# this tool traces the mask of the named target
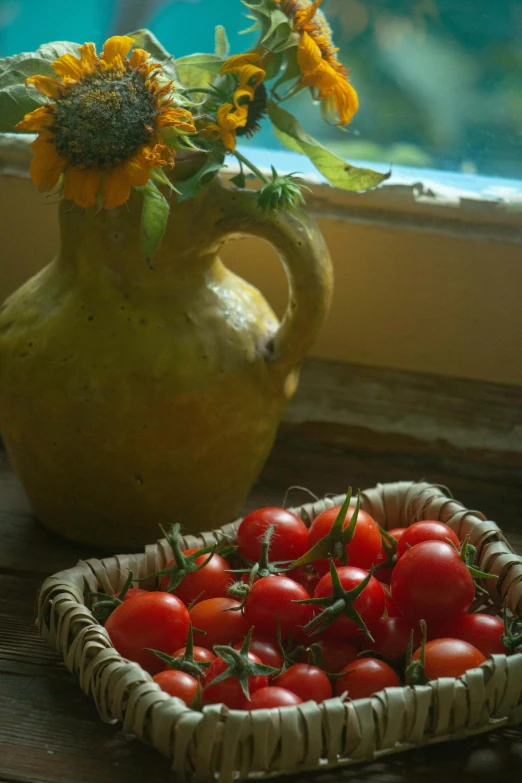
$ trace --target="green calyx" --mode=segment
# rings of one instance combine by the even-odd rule
[[[279,175],[272,165],[272,178],[258,191],[257,196],[258,203],[261,209],[265,211],[272,211],[283,210],[297,207],[305,203],[305,201],[302,191],[306,190],[310,191],[294,173],[286,175]]]
[[[193,642],[193,627],[191,622],[190,624],[185,651],[182,657],[178,658],[169,655],[157,650],[150,648],[144,648],[153,653],[159,658],[170,666],[171,669],[182,671],[191,675],[196,678],[200,678],[211,664],[210,662],[200,662],[195,660],[193,653],[194,649]]]
[[[450,539],[447,539],[448,543],[452,546],[466,566],[474,581],[476,590],[481,594],[487,595],[488,593],[481,585],[476,582],[477,579],[498,579],[497,575],[491,574],[480,570],[474,566],[476,555],[476,547],[469,543],[469,533],[465,538],[460,551]]]
[[[227,669],[220,674],[209,683],[208,686],[217,684],[231,677],[236,677],[240,684],[243,692],[246,698],[250,700],[250,695],[248,683],[248,679],[253,676],[269,676],[277,673],[278,669],[264,664],[259,664],[249,659],[248,654],[253,630],[253,626],[249,631],[239,651],[228,645],[215,645],[213,649],[216,655],[223,659],[228,665]]]
[[[173,556],[173,563],[167,567],[150,575],[143,577],[141,581],[153,578],[169,577],[169,582],[165,592],[174,592],[188,574],[194,573],[200,570],[206,566],[216,551],[217,544],[212,546],[204,547],[189,555],[185,555],[182,550],[180,542],[180,525],[177,523],[172,526],[171,532],[168,535],[163,528],[161,528],[164,535],[172,550]],[[201,564],[197,565],[196,560],[203,555],[209,555]]]
[[[92,608],[92,613],[96,620],[102,625],[106,622],[108,618],[117,607],[122,604],[129,589],[131,588],[133,580],[133,572],[129,570],[126,580],[122,589],[117,595],[113,596],[107,594],[103,592],[92,592],[88,594],[97,599]]]
[[[388,568],[393,568],[396,564],[397,561],[396,556],[397,540],[385,530],[379,526],[383,550],[386,557],[384,561],[374,568],[374,573]]]
[[[342,565],[348,565],[348,559],[346,547],[352,539],[355,532],[355,528],[360,507],[359,496],[348,526],[342,528],[346,519],[352,495],[352,491],[350,486],[347,493],[346,498],[328,534],[321,539],[309,550],[301,557],[295,561],[289,566],[289,570],[309,564],[318,559],[326,559],[330,557],[338,558]]]
[[[277,627],[277,634],[276,636],[279,650],[283,658],[283,665],[279,671],[278,676],[279,677],[291,666],[297,662],[302,654],[307,650],[304,646],[299,644],[295,645],[292,634],[289,634],[286,640],[286,645],[283,641],[281,631],[280,622],[278,616]]]
[[[422,638],[419,659],[413,661],[413,647],[414,631],[412,630],[410,634],[406,655],[405,681],[407,685],[423,685],[430,681],[425,671],[425,650],[427,639],[427,625],[425,621],[421,619],[420,624],[422,632]]]
[[[264,537],[258,562],[254,563],[245,559],[248,567],[230,570],[231,573],[249,574],[249,579],[248,583],[239,581],[233,584],[228,590],[228,595],[241,601],[243,606],[247,598],[254,581],[272,575],[283,574],[287,569],[289,561],[283,561],[271,562],[269,558],[270,540],[276,527],[275,525],[271,525],[267,530]]]
[[[356,599],[367,586],[373,574],[373,568],[368,574],[356,587],[348,591],[342,587],[337,570],[332,558],[330,558],[330,573],[332,581],[332,595],[322,598],[314,598],[297,601],[295,603],[316,605],[325,607],[323,611],[309,622],[303,629],[313,636],[323,631],[337,619],[341,617],[346,617],[354,622],[354,623],[370,641],[375,641],[362,618],[355,608],[354,603]]]
[[[503,613],[503,617],[505,632],[501,639],[502,642],[510,654],[514,653],[522,644],[522,616],[509,616],[507,606],[504,604]]]

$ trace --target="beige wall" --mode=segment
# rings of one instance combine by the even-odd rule
[[[476,223],[470,228],[433,221],[409,222],[391,215],[388,220],[372,219],[372,213],[344,218],[341,210],[330,211],[319,206],[317,212],[330,212],[335,217],[318,217],[333,258],[336,278],[335,296],[330,316],[312,352],[314,356],[341,361],[522,385],[522,247],[515,231],[504,237],[496,231],[480,232]],[[57,247],[56,197],[50,200],[36,193],[29,180],[0,177],[0,232],[1,236],[0,295],[2,299],[51,258]],[[274,252],[264,243],[248,239],[229,244],[222,255],[232,268],[262,289],[279,313],[283,309],[287,290],[283,273]]]

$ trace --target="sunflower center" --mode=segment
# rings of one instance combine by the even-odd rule
[[[57,153],[69,159],[72,165],[80,168],[109,169],[131,156],[137,148],[148,140],[157,115],[156,100],[147,87],[142,73],[128,67],[126,71],[111,70],[107,71],[96,70],[67,89],[55,106],[54,141]]]

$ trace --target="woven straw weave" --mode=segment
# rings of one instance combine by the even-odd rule
[[[321,704],[309,702],[295,707],[248,712],[230,711],[220,705],[210,705],[197,712],[161,691],[141,666],[124,660],[112,646],[105,630],[92,617],[85,594],[99,589],[112,594],[122,588],[129,567],[137,578],[161,569],[172,555],[164,540],[147,547],[145,553],[84,561],[47,579],[38,594],[37,627],[62,656],[68,669],[78,677],[82,690],[93,698],[103,721],[123,723],[123,731],[133,733],[172,759],[172,767],[181,779],[230,781],[352,764],[434,742],[459,739],[522,720],[522,655],[497,655],[459,679],[444,678],[422,686],[389,688],[371,697],[351,702],[333,698]],[[512,611],[522,614],[522,558],[515,554],[496,525],[478,512],[467,510],[437,487],[424,483],[401,482],[381,485],[361,493],[361,505],[385,528],[403,527],[421,519],[438,519],[448,524],[462,540],[467,534],[477,548],[479,568],[498,576],[498,580],[484,580],[491,596],[484,606],[493,613],[504,597]],[[324,509],[341,504],[345,496],[337,496],[293,509],[308,525]],[[184,538],[186,548],[215,543],[213,532]],[[223,527],[228,534],[235,534],[238,522]]]

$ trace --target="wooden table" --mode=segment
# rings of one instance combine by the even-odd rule
[[[118,727],[105,725],[99,720],[94,705],[81,691],[56,654],[39,637],[34,626],[33,605],[38,587],[46,576],[73,565],[80,558],[101,554],[64,541],[45,531],[32,516],[29,504],[5,457],[0,458],[0,783],[137,783],[171,779],[168,760],[133,738],[122,736]],[[314,489],[317,494],[345,491],[347,483],[366,488],[380,481],[423,478],[451,486],[455,497],[471,507],[479,508],[498,522],[521,552],[522,548],[522,523],[513,512],[522,507],[521,489],[470,471],[465,456],[422,450],[395,448],[393,442],[333,437],[334,432],[306,424],[285,424],[281,430],[274,451],[248,503],[248,508],[282,502],[285,488],[297,481]],[[512,782],[522,770],[522,729],[512,728],[468,740],[406,753],[364,766],[305,776],[317,783],[336,781],[375,783],[398,783],[406,781],[429,783],[467,783],[488,780],[492,783]],[[293,503],[305,502],[303,494],[296,494]]]

